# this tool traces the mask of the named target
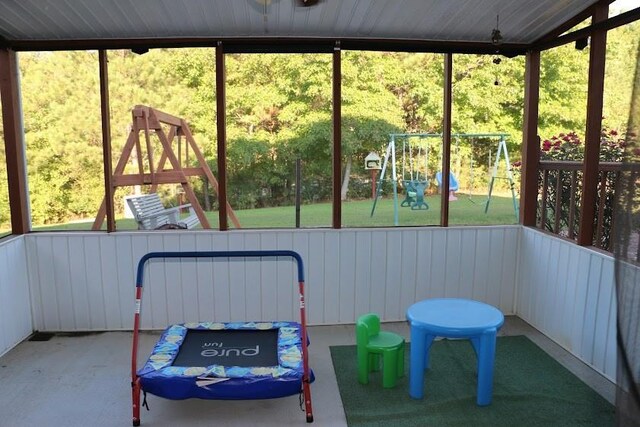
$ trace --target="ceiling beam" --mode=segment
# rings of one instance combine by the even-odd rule
[[[555,39],[585,20],[591,18],[594,12],[595,7],[600,3],[609,4],[616,0],[602,0],[599,2],[595,3],[578,13],[573,17],[566,21],[536,40],[531,45],[533,46],[550,41]]]
[[[336,42],[339,41],[342,50],[392,51],[446,53],[495,54],[496,48],[491,42],[433,41],[429,40],[403,39],[316,38],[262,37],[260,38],[183,38],[97,39],[41,40],[0,40],[0,48],[10,48],[16,51],[42,51],[114,49],[206,47],[216,47],[220,41],[224,43],[226,53],[332,53]],[[500,53],[507,56],[524,55],[529,45],[522,43],[505,43],[500,46]]]
[[[581,29],[547,41],[533,45],[533,49],[538,50],[545,50],[556,47],[582,39],[591,36],[592,32],[601,30],[608,31],[621,26],[640,20],[640,7],[629,11],[608,19],[593,24],[587,27]]]

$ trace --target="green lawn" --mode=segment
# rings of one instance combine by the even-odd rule
[[[449,225],[485,225],[512,224],[517,223],[511,197],[492,196],[489,212],[484,214],[484,196],[476,196],[472,199],[460,193],[457,201],[450,202]],[[371,218],[372,200],[349,201],[342,203],[342,227],[378,227],[393,226],[393,199],[385,198],[378,201],[374,215]],[[240,210],[235,211],[243,228],[295,228],[295,206],[280,207]],[[412,210],[408,208],[399,208],[399,225],[407,226],[438,225],[440,220],[440,196],[435,195],[425,197],[429,210]],[[318,203],[301,206],[301,228],[331,227],[331,203]],[[62,230],[90,230],[92,221],[33,227],[37,231]],[[131,230],[137,228],[134,220],[121,218],[116,221],[117,230]],[[218,211],[206,213],[212,228],[218,228]]]

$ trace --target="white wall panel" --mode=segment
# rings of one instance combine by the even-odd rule
[[[612,257],[528,228],[502,227],[421,228],[333,230],[289,230],[210,232],[38,233],[0,243],[0,352],[5,351],[36,329],[54,331],[130,329],[132,324],[135,271],[139,259],[149,251],[292,249],[300,253],[305,263],[307,314],[309,324],[353,323],[361,313],[376,311],[386,320],[404,320],[406,308],[415,301],[432,297],[461,297],[478,299],[497,306],[506,314],[517,314],[610,379],[615,378],[615,317],[614,266]],[[188,260],[151,261],[145,269],[142,327],[157,329],[176,322],[207,320],[219,321],[238,320],[298,319],[296,271],[291,260],[234,261]],[[31,309],[27,284],[31,291]]]
[[[615,321],[616,305],[615,294],[614,259],[610,256],[529,228],[523,228],[521,233],[519,281],[517,291],[516,313],[526,321],[614,382],[616,359],[615,340],[616,328]]]
[[[498,227],[424,228],[332,230],[238,230],[221,233],[205,231],[185,232],[39,233],[26,236],[35,328],[42,330],[107,330],[128,329],[132,327],[135,272],[138,260],[149,251],[292,249],[301,254],[305,263],[307,314],[309,324],[353,323],[360,314],[371,311],[377,312],[386,320],[404,320],[406,308],[415,301],[430,297],[471,297],[497,305],[508,315],[514,312],[519,226]],[[298,293],[294,263],[287,259],[256,261],[199,260],[151,260],[145,268],[142,327],[158,329],[175,322],[206,320],[218,321],[241,320],[298,320]]]
[[[23,236],[4,238],[0,244],[0,356],[32,333],[33,329],[29,291],[29,285],[24,238]]]

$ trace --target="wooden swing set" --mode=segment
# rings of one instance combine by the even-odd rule
[[[187,178],[195,176],[205,177],[217,194],[219,186],[217,181],[195,141],[188,125],[185,120],[147,106],[137,105],[132,109],[132,126],[120,158],[114,170],[112,177],[112,188],[140,185],[150,185],[150,192],[155,193],[159,184],[180,184],[203,228],[210,229],[210,224]],[[102,227],[106,214],[106,201],[104,198],[97,214],[91,230],[98,230]],[[162,149],[157,165],[154,162],[154,154],[151,136],[155,134],[161,145]],[[138,173],[128,174],[123,172],[133,153],[137,161]],[[236,228],[241,228],[235,213],[227,201],[227,213]],[[189,147],[195,156],[198,167],[187,167],[189,159]],[[143,153],[140,135],[143,131],[146,145],[146,157]],[[185,154],[183,159],[182,136],[185,140],[184,149]],[[174,140],[176,140],[177,154],[174,150]],[[163,124],[169,126],[166,134]],[[171,167],[165,170],[165,166]]]

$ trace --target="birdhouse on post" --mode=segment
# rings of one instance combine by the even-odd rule
[[[376,195],[376,177],[377,173],[381,168],[381,157],[374,152],[370,152],[365,158],[365,170],[371,170],[372,195],[372,199],[375,199]]]
[[[380,170],[381,168],[381,157],[379,156],[374,152],[370,152],[365,158],[365,170]]]

